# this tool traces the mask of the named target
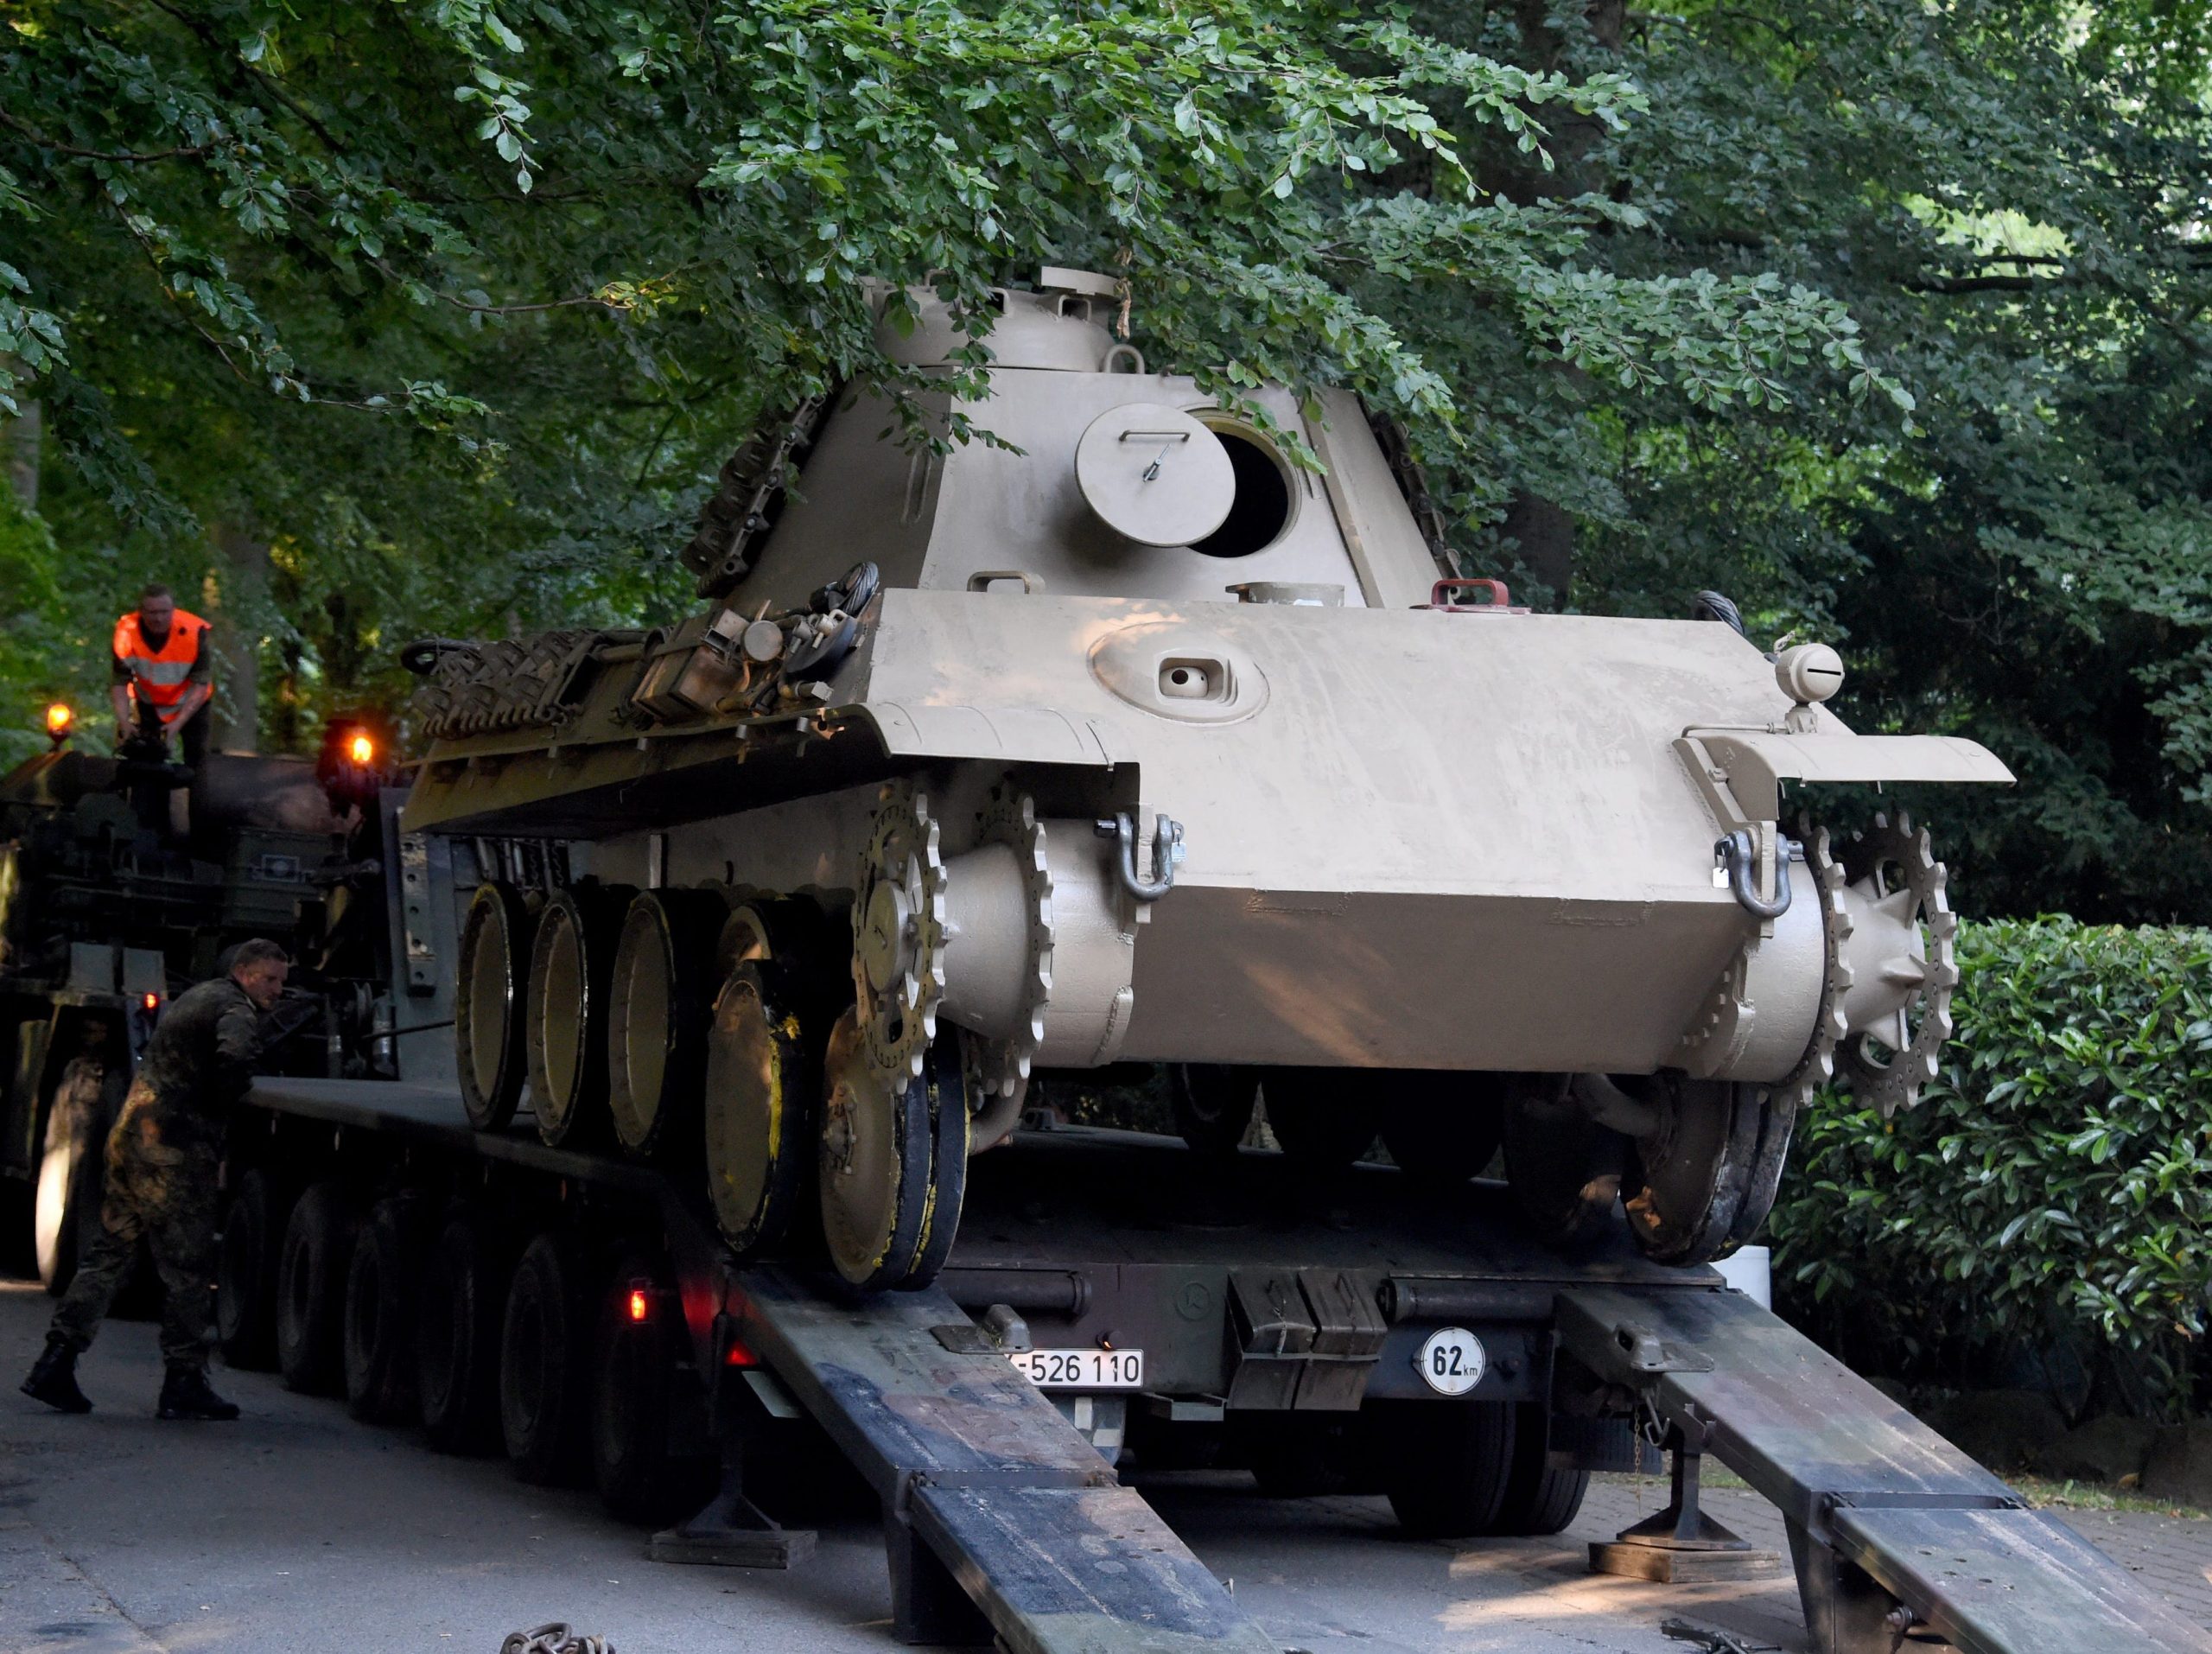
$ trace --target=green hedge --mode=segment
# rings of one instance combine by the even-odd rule
[[[1955,1035],[1939,1076],[1914,1110],[1889,1123],[1831,1096],[1809,1109],[1770,1227],[1782,1306],[1862,1370],[1962,1384],[2018,1381],[2019,1366],[2049,1357],[2107,1403],[2168,1415],[2205,1404],[2211,1365],[2199,1356],[2212,1289],[2212,932],[2196,930],[2100,928],[2052,918],[1962,926]]]

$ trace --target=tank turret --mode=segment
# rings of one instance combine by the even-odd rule
[[[408,830],[451,836],[481,877],[457,960],[461,1086],[480,1122],[504,1123],[528,1090],[541,1133],[610,1132],[637,1151],[697,1157],[734,1245],[772,1247],[813,1182],[837,1267],[862,1287],[925,1281],[950,1244],[966,1160],[1012,1129],[1035,1073],[1132,1061],[1169,1065],[1186,1136],[1209,1153],[1236,1145],[1259,1097],[1283,1149],[1320,1164],[1357,1157],[1380,1135],[1410,1175],[1464,1180],[1497,1151],[1532,1222],[1564,1241],[1624,1203],[1639,1244],[1660,1259],[1701,1261],[1748,1238],[1770,1205],[1796,1112],[1839,1066],[1885,1109],[1910,1104],[1948,1033],[1953,920],[1925,833],[1881,817],[1848,841],[1796,824],[1837,783],[2009,781],[1988,752],[1959,738],[1856,735],[1827,709],[1844,665],[1822,645],[1764,654],[1719,599],[1684,621],[1535,614],[1449,567],[1402,448],[1344,391],[1225,405],[1118,339],[1119,284],[1084,272],[1048,270],[1035,289],[997,295],[987,400],[919,392],[926,417],[989,429],[1001,443],[903,443],[882,396],[849,389],[772,419],[727,465],[690,548],[702,606],[666,629],[415,646],[429,749],[404,813]],[[886,352],[925,371],[969,341],[934,294],[882,292]]]

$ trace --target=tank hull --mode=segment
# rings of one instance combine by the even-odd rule
[[[838,898],[849,893],[880,776],[1080,774],[1106,799],[1183,823],[1187,855],[1173,891],[1135,932],[1134,1000],[1121,1058],[1401,1067],[1647,1072],[1662,1066],[1748,930],[1746,914],[1713,877],[1715,823],[1675,746],[1690,728],[1767,729],[1788,709],[1764,656],[1728,627],[1687,622],[889,589],[870,639],[799,743],[721,729],[592,749],[517,740],[506,767],[429,766],[408,808],[410,828],[544,832],[550,819],[592,843],[586,862],[613,881],[644,882],[652,837],[667,883],[728,882]],[[1216,722],[1168,703],[1140,705],[1106,681],[1101,654],[1130,636],[1168,658],[1231,664],[1250,709]],[[1848,734],[1823,711],[1821,731]]]

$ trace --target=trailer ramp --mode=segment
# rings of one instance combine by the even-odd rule
[[[2212,1654],[2212,1637],[2143,1589],[2131,1574],[2054,1517],[2028,1509],[2005,1485],[1783,1322],[1741,1294],[1726,1291],[1642,1294],[1608,1287],[1563,1290],[1557,1300],[1561,1346],[1604,1379],[1635,1391],[1655,1423],[1671,1428],[1687,1450],[1714,1455],[1783,1512],[1815,1654],[1891,1654],[1929,1632],[1970,1654]]]
[[[968,1316],[940,1289],[890,1293],[858,1303],[778,1266],[741,1270],[732,1280],[727,1310],[747,1350],[772,1371],[873,1487],[883,1503],[897,1635],[908,1643],[998,1642],[1012,1654],[1274,1654],[1275,1644],[1133,1489],[1123,1487],[1095,1448],[996,1350],[982,1346]]]

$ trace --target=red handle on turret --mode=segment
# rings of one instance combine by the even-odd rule
[[[1446,611],[1475,611],[1510,608],[1509,588],[1501,580],[1485,577],[1453,577],[1437,580],[1432,587],[1430,607]],[[1488,588],[1492,599],[1488,604],[1459,604],[1447,601],[1447,595],[1454,589]]]

